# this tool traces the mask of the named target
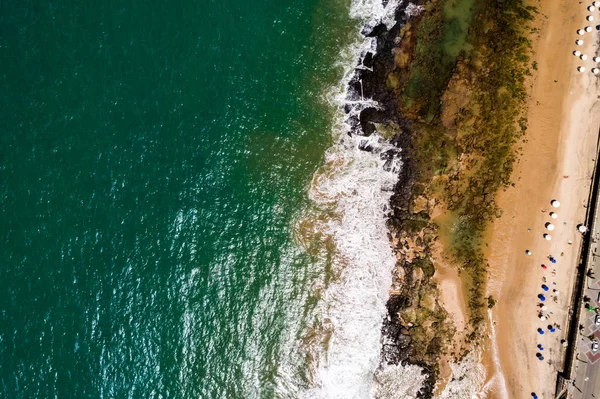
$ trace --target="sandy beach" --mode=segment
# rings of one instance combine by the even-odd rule
[[[564,352],[559,341],[566,337],[568,309],[581,237],[575,226],[584,219],[596,151],[599,122],[597,78],[590,71],[595,64],[591,59],[597,51],[597,32],[593,23],[594,31],[578,37],[576,30],[590,24],[585,19],[591,2],[575,3],[564,0],[542,0],[539,6],[541,12],[537,20],[538,34],[534,35],[534,60],[537,64],[531,82],[526,139],[513,175],[514,186],[499,194],[498,202],[504,214],[492,226],[489,251],[490,279],[488,291],[498,302],[491,312],[491,319],[494,324],[484,362],[487,368],[487,398],[528,398],[534,392],[541,398],[553,398],[557,371],[561,369]],[[549,286],[549,292],[545,292],[548,320],[542,321],[537,317],[540,301],[537,295],[543,293],[542,284]],[[553,333],[539,334],[536,330],[556,323],[561,329]],[[544,346],[544,361],[536,358],[538,343]],[[572,54],[576,49],[589,56],[585,62]],[[553,208],[550,203],[554,198],[561,202],[560,208]],[[549,232],[544,225],[551,221],[556,228]],[[575,46],[575,39],[584,39],[584,46]],[[577,66],[586,66],[584,74],[577,71]],[[548,216],[551,211],[557,212],[557,220]],[[557,261],[554,265],[547,259],[551,254]],[[543,239],[544,233],[551,234],[552,240]],[[551,292],[558,289],[555,301]],[[593,14],[598,19],[600,15],[597,10]],[[529,249],[532,256],[524,254]]]

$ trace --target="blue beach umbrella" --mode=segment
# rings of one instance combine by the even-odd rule
[[[540,335],[544,335],[544,331],[540,328],[537,329],[537,330]]]
[[[544,350],[544,347],[540,344],[539,345],[538,343],[537,348],[542,351]]]
[[[549,287],[543,284],[541,287],[544,291],[548,291],[549,289]]]
[[[538,297],[542,302],[546,300],[545,296],[543,294],[539,294]]]
[[[556,259],[552,258],[551,261],[554,265],[556,263]]]
[[[544,358],[545,357],[541,356],[539,358],[540,361],[544,360]]]

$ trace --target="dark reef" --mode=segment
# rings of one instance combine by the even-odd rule
[[[398,133],[389,138],[391,143],[401,151],[402,166],[390,202],[390,211],[387,224],[391,232],[402,228],[403,221],[410,218],[409,205],[412,195],[412,189],[416,174],[416,167],[410,152],[412,137],[414,133],[411,127],[411,121],[400,113],[399,95],[389,88],[386,84],[389,73],[396,67],[393,50],[398,46],[397,39],[403,26],[412,19],[405,11],[408,3],[403,3],[397,9],[395,15],[395,25],[389,30],[382,24],[365,28],[362,33],[365,37],[376,38],[376,53],[370,52],[364,54],[351,80],[349,93],[354,93],[354,100],[358,94],[378,102],[378,108],[370,107],[362,109],[357,117],[352,105],[346,105],[345,110],[348,115],[347,121],[352,127],[349,133],[368,137],[376,131],[376,124],[393,126]],[[411,296],[419,289],[412,284],[419,285],[409,277],[405,280],[405,286],[400,295],[391,295],[386,305],[388,313],[383,322],[381,360],[382,365],[411,364],[420,366],[427,377],[418,395],[419,398],[432,398],[437,375],[434,371],[434,366],[413,356],[412,339],[407,329],[401,325],[399,314],[405,309],[413,305]],[[403,267],[410,275],[414,266],[407,262],[395,267]],[[391,162],[394,155],[388,151],[379,155]],[[366,144],[360,150],[372,151],[372,147]]]

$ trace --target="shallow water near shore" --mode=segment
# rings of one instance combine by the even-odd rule
[[[6,128],[0,138],[2,250],[0,276],[5,283],[0,302],[0,334],[3,363],[0,373],[0,396],[7,397],[325,397],[368,397],[379,359],[379,335],[393,260],[382,215],[401,160],[386,172],[378,155],[388,145],[372,136],[375,154],[358,150],[359,139],[339,139],[345,135],[341,106],[349,99],[344,84],[366,43],[357,33],[369,19],[390,22],[391,1],[386,9],[377,1],[304,0],[289,6],[274,0],[246,3],[232,0],[196,3],[184,0],[173,3],[25,3],[14,1],[2,3],[0,44],[2,85],[0,115]]]

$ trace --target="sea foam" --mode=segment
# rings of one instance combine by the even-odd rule
[[[310,387],[298,395],[305,398],[357,398],[380,397],[389,387],[385,380],[390,382],[401,397],[413,397],[422,379],[419,367],[404,368],[396,365],[378,372],[378,384],[374,384],[374,377],[380,363],[382,321],[385,316],[392,269],[396,261],[391,249],[384,215],[401,167],[400,150],[375,133],[368,137],[348,133],[360,129],[356,122],[361,111],[368,107],[380,107],[377,103],[352,90],[349,85],[357,69],[363,68],[362,61],[368,52],[376,53],[376,38],[369,38],[357,33],[357,39],[340,57],[344,70],[344,76],[339,86],[326,95],[329,102],[333,102],[338,110],[334,132],[337,143],[327,151],[324,165],[314,174],[309,193],[310,198],[326,217],[318,218],[310,224],[332,244],[330,279],[319,288],[320,299],[316,309],[318,329],[323,336],[319,345],[310,349]],[[391,28],[395,22],[394,15],[399,3],[395,1],[353,1],[350,11],[351,18],[360,19],[363,33],[382,23]]]

